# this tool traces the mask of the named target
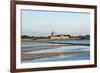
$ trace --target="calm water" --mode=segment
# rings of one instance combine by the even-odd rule
[[[56,44],[48,43],[47,44],[48,41],[35,41],[31,42],[22,42],[22,47],[29,47],[24,49],[22,48],[23,49],[22,52],[25,51],[24,54],[33,54],[48,53],[63,52],[68,51],[66,52],[75,51],[90,51],[90,46],[76,45],[78,46],[62,46],[50,48],[50,47],[45,49],[43,48],[44,49],[33,50],[33,48],[31,47],[38,46],[45,46],[54,45]],[[89,60],[90,58],[90,53],[84,53],[86,54],[83,53],[81,54],[75,54],[63,55],[55,56],[40,58],[34,58],[30,60],[22,60],[22,63],[35,62],[44,62],[59,61],[65,61],[74,60],[72,61],[77,60]],[[48,42],[54,42],[58,43],[56,42],[65,43],[77,43],[81,44],[79,43],[84,44],[88,44],[91,42],[88,40],[60,40],[56,41],[50,41]]]
[[[22,42],[22,44],[20,45],[25,46],[44,46],[51,45],[51,43],[47,43],[47,42],[51,42],[62,43],[73,43],[86,44],[90,44],[90,40],[54,40],[52,41],[48,40],[50,41],[46,40],[44,41],[39,41],[27,42]]]

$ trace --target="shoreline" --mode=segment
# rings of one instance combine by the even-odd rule
[[[69,40],[91,40],[89,39],[21,39],[22,42],[26,42],[39,41],[55,41],[62,40],[60,41]]]
[[[41,46],[29,46],[21,47],[21,52],[23,53],[24,52],[35,51],[42,50],[51,49],[51,50],[55,48],[58,48],[66,46],[83,46],[81,45],[76,45],[64,44],[60,44],[58,45],[53,45]]]

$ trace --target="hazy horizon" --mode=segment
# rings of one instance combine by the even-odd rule
[[[21,18],[22,22],[21,20],[22,28],[22,33],[21,35],[39,36],[50,36],[52,31],[54,31],[56,35],[57,34],[65,34],[65,35],[69,34],[74,36],[83,35],[90,35],[90,14],[86,12],[85,13],[79,12],[73,12],[57,11],[59,12],[55,11],[57,12],[53,11],[49,11],[35,10],[21,10],[21,16],[22,20]]]

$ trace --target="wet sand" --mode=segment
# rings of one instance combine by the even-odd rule
[[[60,52],[54,51],[53,52],[54,48],[58,48],[66,46],[78,46],[76,45],[51,45],[47,46],[32,46],[26,47],[22,47],[22,51],[21,55],[22,53],[21,58],[23,60],[28,60],[38,58],[46,58],[54,56],[66,55],[73,54],[82,54],[89,53],[89,51],[88,50],[84,50],[78,51],[80,50],[76,51],[62,51]],[[50,52],[36,53],[36,51],[44,50],[42,51],[46,50],[50,49],[48,50],[53,49],[52,52],[48,51]],[[34,51],[33,53],[29,53],[33,51]],[[62,48],[62,50],[63,50],[63,49]],[[35,52],[35,53],[34,54],[34,52]]]
[[[72,52],[74,51],[70,52],[72,51],[68,52],[60,52],[50,53],[46,53],[34,54],[22,54],[21,58],[22,56],[22,60],[26,60],[38,58],[43,58],[55,56],[63,55],[76,54],[86,54],[90,52],[88,51],[78,51]]]

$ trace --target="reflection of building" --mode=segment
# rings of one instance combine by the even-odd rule
[[[69,39],[70,37],[71,36],[65,35],[55,35],[55,32],[52,32],[50,38],[52,40],[60,40]]]

